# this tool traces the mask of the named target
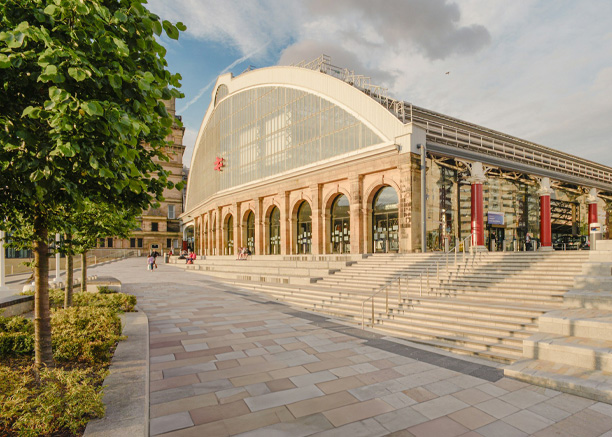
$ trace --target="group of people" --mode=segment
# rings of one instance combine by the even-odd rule
[[[243,247],[239,249],[238,254],[237,260],[247,260],[251,253],[250,249],[247,247]]]
[[[147,257],[148,270],[152,271],[157,268],[156,258],[160,255],[159,254],[157,251],[153,251],[155,252],[150,253],[148,259]]]

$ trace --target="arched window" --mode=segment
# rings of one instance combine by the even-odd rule
[[[269,219],[269,240],[268,244],[269,248],[269,254],[280,254],[281,235],[280,234],[280,210],[276,207],[274,207],[270,214]]]
[[[348,198],[344,195],[339,195],[333,202],[331,208],[331,230],[330,235],[331,241],[332,253],[350,253],[350,210]]]
[[[234,251],[234,243],[233,216],[228,214],[225,225],[225,246],[224,255],[233,255]]]
[[[253,255],[255,252],[255,214],[251,211],[248,215],[246,220],[247,224],[246,229],[246,243],[247,247]]]
[[[372,250],[374,253],[399,252],[399,232],[398,209],[399,202],[396,190],[389,186],[385,186],[378,191],[374,197],[372,210],[373,238],[373,246]]]
[[[311,253],[312,239],[312,221],[311,214],[312,216],[311,207],[305,200],[298,208],[297,217],[297,254],[304,254]]]

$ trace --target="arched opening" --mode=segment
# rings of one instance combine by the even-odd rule
[[[224,255],[233,255],[234,251],[234,236],[233,221],[233,217],[230,213],[226,219],[224,229],[225,242],[224,249]]]
[[[269,254],[280,254],[281,246],[280,219],[280,210],[275,206],[270,213],[269,220],[269,239],[268,244],[269,250]]]
[[[255,254],[255,215],[251,210],[248,214],[246,221],[246,245],[250,252],[250,253]]]
[[[350,253],[350,207],[348,199],[345,195],[339,195],[334,200],[331,207],[331,221],[330,219],[331,229],[330,235],[331,241],[332,253]]]
[[[373,246],[372,251],[376,253],[399,252],[399,222],[398,220],[399,202],[397,193],[395,189],[389,186],[385,186],[378,191],[374,197],[372,209],[373,239]]]
[[[311,208],[308,202],[305,201],[300,204],[297,213],[297,254],[307,254],[311,253],[312,241],[312,213]]]

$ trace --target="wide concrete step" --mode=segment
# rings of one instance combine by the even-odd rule
[[[609,310],[589,309],[564,309],[548,312],[539,317],[539,331],[561,336],[568,336],[583,337],[601,340],[612,341],[612,314]]]
[[[553,362],[538,360],[522,360],[514,363],[504,369],[504,375],[529,383],[580,396],[598,401],[612,404],[612,373],[596,370],[586,370],[582,367],[563,365]]]
[[[612,291],[584,290],[571,290],[564,294],[564,304],[569,308],[579,308],[596,309],[612,311]]]
[[[581,367],[588,370],[600,370],[606,372],[612,372],[612,341],[586,338],[582,337],[570,337],[540,332],[525,340],[523,344],[523,357],[530,359],[537,359],[559,363],[577,367]]]

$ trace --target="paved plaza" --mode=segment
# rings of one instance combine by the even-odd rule
[[[123,290],[136,295],[149,321],[150,380],[149,387],[150,418],[149,431],[151,436],[221,436],[234,435],[257,436],[466,436],[612,436],[612,406],[505,378],[500,367],[490,363],[447,354],[389,338],[275,302],[201,274],[183,271],[180,267],[162,264],[153,272],[146,271],[146,262],[143,257],[97,267],[92,273],[118,278],[123,284]]]

